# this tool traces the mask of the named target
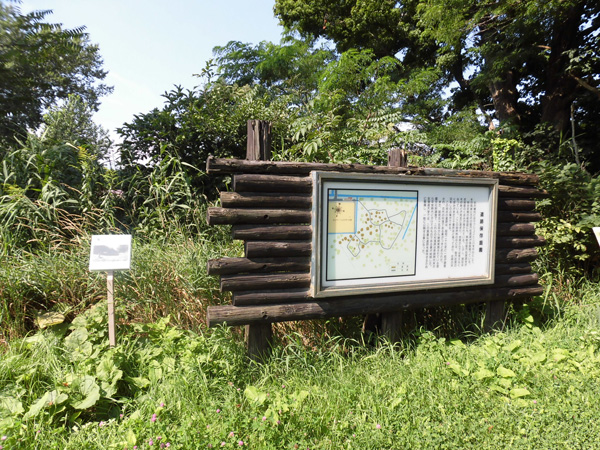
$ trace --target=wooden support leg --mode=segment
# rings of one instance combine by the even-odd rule
[[[485,331],[488,332],[498,328],[502,328],[503,327],[505,311],[505,301],[492,301],[486,303],[486,312],[484,326]]]
[[[245,332],[245,338],[248,355],[250,359],[259,362],[264,362],[270,354],[272,341],[272,327],[271,323],[258,323],[256,324],[246,325]]]
[[[396,311],[387,313],[381,315],[381,333],[388,338],[391,343],[396,343],[400,341],[402,333],[402,329],[404,316],[403,311]]]

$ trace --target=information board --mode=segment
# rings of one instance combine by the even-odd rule
[[[89,268],[90,271],[105,271],[126,270],[130,269],[131,259],[131,235],[92,235]]]
[[[494,280],[493,266],[494,256],[497,194],[498,180],[437,177],[409,177],[313,172],[313,246],[311,266],[312,293],[313,297],[437,288],[461,285],[491,284]]]

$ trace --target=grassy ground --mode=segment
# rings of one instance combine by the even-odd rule
[[[238,329],[224,327],[206,331],[190,311],[199,312],[198,299],[216,292],[203,278],[201,244],[180,243],[173,247],[137,247],[141,265],[120,281],[118,348],[108,348],[105,310],[101,303],[65,324],[17,338],[8,339],[0,366],[0,445],[3,449],[210,448],[299,449],[397,449],[598,448],[600,437],[600,288],[597,283],[558,283],[547,275],[548,294],[513,312],[505,330],[489,334],[478,332],[477,312],[459,308],[450,312],[418,313],[414,327],[400,344],[393,347],[384,341],[369,345],[362,343],[353,320],[278,326],[279,340],[268,363],[261,365],[247,363]],[[177,290],[188,292],[182,307],[177,308]],[[96,292],[89,288],[102,280],[91,280],[85,292]],[[163,267],[168,262],[174,266],[171,272]]]

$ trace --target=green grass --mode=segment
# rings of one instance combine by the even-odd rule
[[[307,346],[304,335],[291,333],[275,347],[272,359],[264,365],[247,364],[237,330],[225,327],[196,333],[172,326],[164,319],[151,325],[120,323],[118,349],[108,349],[105,310],[99,306],[76,318],[68,332],[64,326],[11,342],[0,366],[0,436],[7,436],[3,448],[160,448],[161,443],[173,448],[238,448],[271,449],[496,448],[597,448],[600,434],[599,414],[600,386],[600,291],[597,284],[579,285],[577,302],[562,305],[561,315],[543,323],[538,322],[539,313],[551,307],[542,297],[515,315],[504,332],[474,335],[469,331],[469,339],[450,339],[438,330],[416,330],[396,347],[382,341],[373,347],[342,337],[313,336],[313,346]]]
[[[134,265],[131,271],[118,273],[116,284],[118,347],[113,349],[108,346],[104,275],[87,272],[88,248],[83,244],[76,250],[14,255],[4,260],[0,270],[4,347],[0,367],[0,440],[1,449],[133,449],[177,448],[328,449],[476,448],[481,449],[597,448],[600,434],[600,286],[584,279],[575,282],[564,274],[545,274],[546,294],[512,310],[505,330],[487,334],[482,333],[481,307],[438,308],[406,314],[409,321],[404,340],[394,347],[384,340],[365,345],[360,331],[360,317],[276,325],[276,342],[271,360],[261,365],[247,362],[240,328],[204,328],[206,305],[228,301],[219,294],[217,280],[205,274],[206,260],[241,251],[222,234],[208,234],[192,241],[178,236],[159,242],[134,240]],[[34,327],[33,312],[37,309],[65,312],[68,322],[40,331]]]

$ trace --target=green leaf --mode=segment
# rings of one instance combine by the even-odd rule
[[[39,328],[43,329],[47,327],[59,324],[64,322],[65,318],[63,314],[57,312],[49,311],[50,312],[36,313],[36,321]]]
[[[23,418],[26,419],[37,416],[41,410],[50,406],[58,405],[65,402],[69,397],[65,394],[55,390],[53,391],[47,392],[36,402],[31,406]]]
[[[483,380],[487,379],[492,378],[495,376],[494,372],[484,368],[482,368],[472,374],[473,378],[480,381]]]
[[[524,397],[530,395],[530,393],[527,389],[523,388],[515,388],[510,390],[509,394],[512,399],[514,399]]]
[[[0,410],[4,410],[9,412],[11,414],[20,414],[24,412],[23,405],[22,407],[22,402],[12,397],[0,397]]]
[[[515,372],[502,366],[500,366],[499,368],[498,366],[497,373],[498,375],[504,378],[511,378],[516,376]]]
[[[466,348],[465,344],[459,339],[452,339],[451,341],[450,339],[450,344],[457,347],[462,348]]]
[[[513,341],[505,347],[507,351],[511,352],[512,353],[514,352],[521,347],[522,343],[522,341],[518,340],[514,340],[516,341]]]
[[[133,430],[132,429],[128,429],[126,433],[126,440],[129,448],[133,448],[137,443],[137,438]]]
[[[71,402],[71,406],[76,409],[87,409],[95,405],[100,398],[100,388],[96,382],[95,378],[91,376],[86,376],[74,387],[85,397],[78,401]]]
[[[150,381],[146,378],[142,377],[126,377],[126,381],[133,384],[136,388],[140,389],[144,389],[150,385]]]
[[[262,405],[265,401],[267,397],[265,392],[261,392],[254,386],[249,386],[245,389],[244,394],[250,401],[259,405]]]

